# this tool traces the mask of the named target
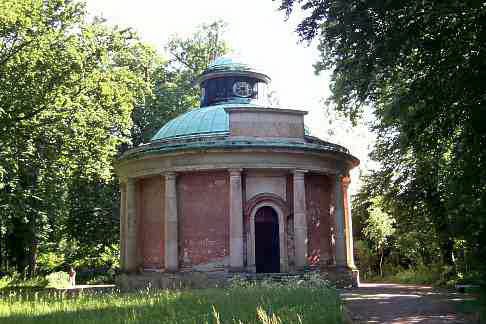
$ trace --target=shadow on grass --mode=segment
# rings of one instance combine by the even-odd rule
[[[465,299],[458,305],[458,309],[460,312],[472,314],[476,317],[474,319],[478,323],[486,323],[486,287],[473,288],[466,289],[464,296],[469,296],[470,298]]]

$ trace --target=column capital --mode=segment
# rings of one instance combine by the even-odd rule
[[[306,175],[304,174],[308,172],[308,170],[298,169],[293,169],[291,173],[293,174],[294,178],[304,177]]]
[[[344,187],[346,188],[350,185],[351,181],[350,177],[348,176],[342,176],[341,181]]]
[[[241,174],[243,170],[242,168],[231,168],[233,169],[228,169],[228,171],[231,177],[232,176],[241,176]]]
[[[163,175],[164,176],[166,180],[175,180],[177,176],[177,173],[173,171],[167,171],[169,172],[164,172]]]
[[[126,180],[126,184],[129,185],[135,185],[136,179],[137,178],[131,177],[127,177]]]

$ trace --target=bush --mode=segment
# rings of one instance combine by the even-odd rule
[[[96,269],[82,269],[78,270],[76,277],[76,282],[79,284],[88,284],[92,285],[97,284],[108,284],[115,283],[115,278],[117,273],[114,269],[106,268],[98,268]]]
[[[66,272],[58,271],[60,272],[54,272],[46,276],[47,283],[47,287],[58,288],[66,288],[70,286],[69,279],[69,274]]]
[[[9,290],[13,288],[44,288],[48,283],[45,277],[39,276],[27,279],[25,279],[21,274],[17,272],[13,272],[13,273],[9,275],[5,275],[0,278],[0,289],[7,289]]]

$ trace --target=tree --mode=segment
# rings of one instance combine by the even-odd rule
[[[475,256],[476,266],[483,267],[486,259],[486,220],[483,216],[486,205],[486,125],[482,120],[486,113],[486,60],[486,7],[483,1],[421,1],[387,2],[344,0],[306,1],[282,0],[280,8],[290,15],[295,4],[299,3],[307,16],[296,29],[302,40],[309,41],[317,37],[321,58],[315,65],[316,72],[333,68],[331,88],[333,100],[338,108],[355,122],[367,107],[373,109],[377,121],[374,127],[379,140],[372,156],[384,166],[373,173],[372,181],[379,189],[385,200],[394,201],[406,211],[420,209],[421,219],[436,232],[444,264],[453,264],[454,242],[465,241],[467,250]]]
[[[139,43],[134,32],[107,27],[103,21],[96,19],[92,22],[87,22],[83,3],[66,0],[5,0],[0,3],[0,148],[0,211],[5,230],[3,238],[6,251],[0,251],[4,262],[10,261],[22,272],[35,275],[38,250],[45,243],[59,238],[64,229],[64,221],[68,214],[65,202],[71,180],[76,172],[79,177],[109,181],[112,176],[112,159],[120,142],[127,141],[131,124],[130,114],[136,98],[149,90],[143,76],[137,71],[126,65],[117,64],[117,58],[128,52]]]
[[[366,220],[365,225],[363,232],[366,238],[370,240],[375,249],[379,254],[379,264],[380,276],[383,276],[383,260],[385,247],[389,238],[394,234],[395,230],[393,226],[395,221],[389,214],[384,212],[381,208],[379,199],[374,199],[372,206],[368,207],[369,214],[369,218]]]
[[[224,37],[225,28],[227,24],[222,21],[216,21],[212,23],[200,25],[193,34],[186,38],[174,35],[169,39],[165,47],[169,57],[166,61],[159,60],[158,64],[147,69],[147,78],[152,86],[152,95],[146,97],[143,103],[137,105],[132,115],[134,123],[132,130],[132,142],[134,146],[149,141],[159,128],[171,119],[199,105],[201,95],[199,90],[194,84],[197,78],[209,65],[214,59],[229,52],[229,46]]]

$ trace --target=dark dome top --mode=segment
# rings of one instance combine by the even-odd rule
[[[213,61],[197,80],[197,83],[200,84],[204,81],[209,79],[222,77],[227,76],[249,76],[254,77],[263,81],[266,83],[269,83],[271,79],[260,69],[256,67],[243,62],[240,57],[234,56],[226,55],[220,57]]]

